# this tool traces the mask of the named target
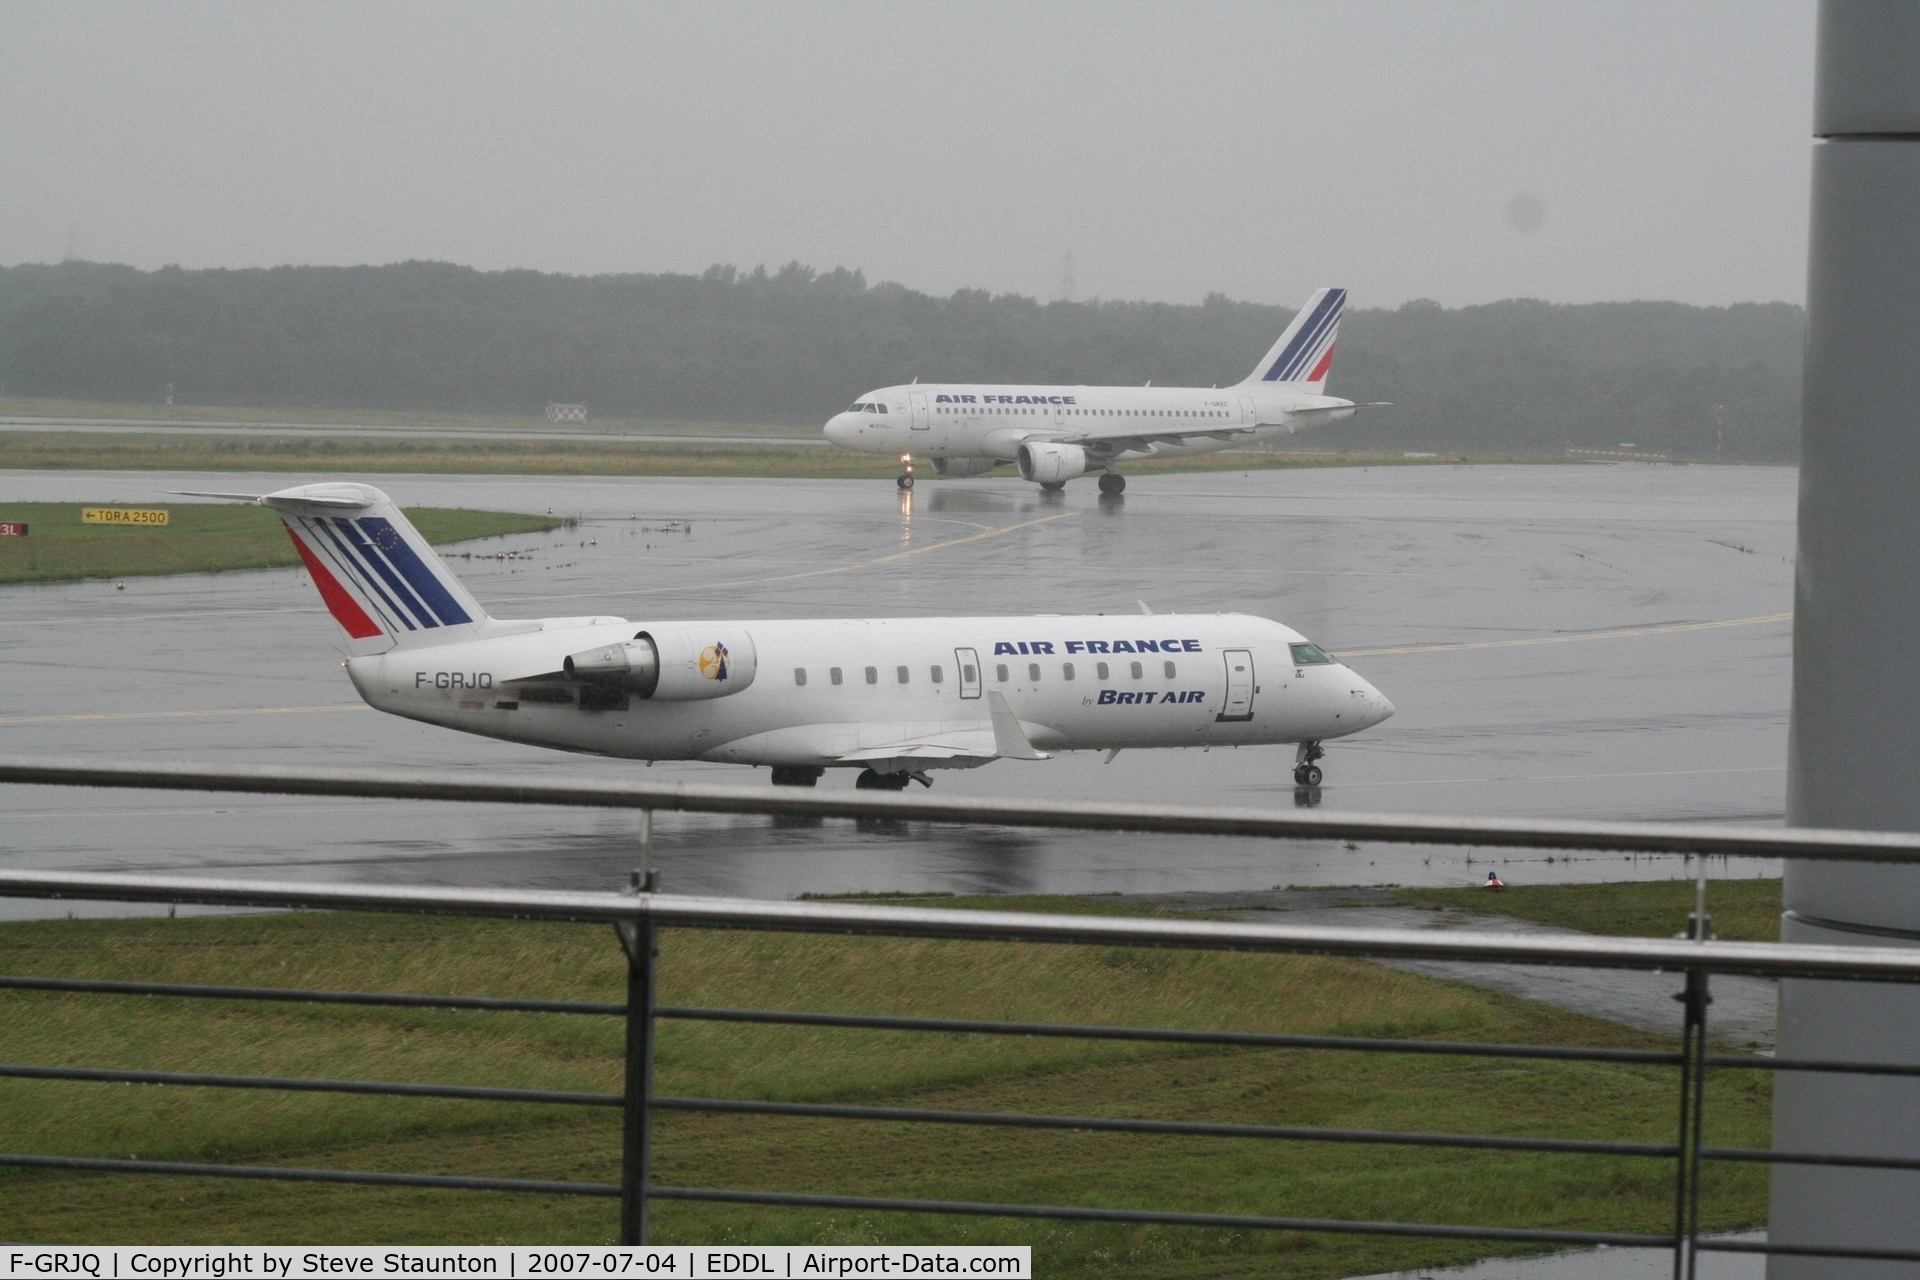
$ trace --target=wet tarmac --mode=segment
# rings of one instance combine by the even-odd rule
[[[938,775],[943,792],[1556,817],[1775,823],[1781,819],[1788,693],[1795,473],[1787,468],[1618,466],[1344,468],[1143,476],[1117,501],[1082,483],[1053,499],[1012,478],[923,483],[908,499],[877,481],[367,476],[405,504],[501,508],[579,517],[575,528],[456,547],[454,566],[496,616],[616,613],[637,619],[1031,612],[1248,611],[1286,621],[1341,655],[1395,700],[1397,717],[1328,751],[1326,785],[1310,796],[1291,785],[1291,748],[1080,755]],[[0,752],[160,760],[486,769],[543,779],[632,777],[641,766],[492,742],[387,717],[361,707],[340,669],[335,629],[303,575],[291,569],[0,588]],[[1679,859],[1215,840],[662,816],[654,852],[669,890],[771,896],[864,890],[987,892],[1198,892],[1313,885],[1477,883],[1492,868],[1510,883],[1648,878],[1686,873]],[[496,807],[0,788],[0,858],[9,866],[550,887],[614,887],[634,862],[634,816]],[[157,472],[0,472],[3,501],[154,501],[173,488],[261,491],[324,477]],[[650,778],[768,785],[766,771],[663,762]]]

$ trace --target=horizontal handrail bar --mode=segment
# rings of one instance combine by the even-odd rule
[[[1901,1170],[1920,1170],[1920,1158],[1881,1157],[1789,1152],[1778,1152],[1770,1149],[1702,1147],[1699,1152],[1701,1159],[1706,1160],[1813,1165]]]
[[[660,1006],[654,1011],[657,1018],[895,1030],[1283,1048],[1634,1063],[1678,1065],[1683,1056],[1675,1051],[1497,1044],[1198,1030],[1139,1028],[1102,1025],[1007,1022],[873,1015],[854,1015],[674,1006]]]
[[[731,1022],[1129,1041],[1560,1060],[1598,1061],[1674,1065],[1682,1060],[1674,1051],[1471,1043],[1069,1024],[1007,1022],[658,1005],[653,1013],[656,1018]],[[297,1002],[622,1016],[628,1012],[623,1004],[283,989],[0,976],[0,988],[62,992]],[[1746,1058],[1729,1058],[1729,1065],[1746,1065]]]
[[[0,1166],[103,1172],[416,1187],[455,1190],[478,1190],[562,1195],[619,1196],[622,1188],[613,1184],[336,1170],[183,1162],[128,1160],[0,1153]]]
[[[0,755],[0,783],[433,800],[759,815],[907,820],[940,823],[1295,839],[1350,839],[1382,842],[1920,863],[1920,834],[1803,829],[1743,828],[1691,824],[1558,821],[1074,801],[915,796],[867,792],[818,792],[803,788],[756,788],[586,780],[567,783],[533,782],[509,775],[425,770],[406,774],[323,767],[175,765]]]
[[[705,1113],[771,1115],[884,1122],[928,1123],[1091,1132],[1106,1132],[1385,1145],[1395,1145],[1671,1158],[1680,1153],[1676,1145],[1553,1139],[1154,1120],[738,1100],[661,1097],[650,1103],[654,1109]]]
[[[145,875],[0,870],[0,896],[380,911],[601,922],[648,922],[661,927],[714,928],[952,939],[1110,945],[1683,971],[1770,976],[1920,982],[1920,949],[1568,935],[1491,934],[1462,930],[1382,929],[1127,917],[1091,917],[821,901],[783,901],[668,895],[254,881]]]
[[[1753,1253],[1788,1256],[1827,1257],[1842,1259],[1900,1261],[1920,1261],[1920,1252],[1904,1250],[1859,1249],[1840,1246],[1810,1246],[1775,1244],[1764,1241],[1715,1240],[1702,1238],[1695,1242],[1695,1250],[1702,1251]]]
[[[1888,1076],[1920,1076],[1920,1064],[1855,1063],[1837,1060],[1781,1059],[1758,1055],[1736,1055],[1708,1054],[1702,1060],[1706,1066],[1771,1071],[1795,1071]]]
[[[392,1096],[430,1097],[473,1100],[618,1107],[624,1104],[624,1095],[453,1085],[272,1077],[91,1068],[59,1067],[19,1064],[0,1064],[0,1078],[45,1079],[179,1086],[195,1086]]]
[[[42,990],[46,991],[357,1005],[465,1009],[498,1012],[524,1012],[624,1016],[627,1006],[616,1003],[552,1001],[510,998],[442,996],[395,993],[362,992],[45,978],[22,976],[0,976],[0,989]]]
[[[1371,1221],[1148,1211],[954,1201],[939,1201],[655,1186],[647,1188],[648,1198],[781,1206],[1109,1222],[1123,1223],[1462,1239],[1477,1239],[1572,1245],[1673,1248],[1673,1236],[1394,1223]]]

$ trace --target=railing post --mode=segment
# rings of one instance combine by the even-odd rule
[[[651,1145],[651,1109],[655,1019],[655,976],[658,952],[658,931],[650,916],[642,920],[621,923],[616,928],[628,960],[620,1227],[621,1245],[647,1244]],[[634,873],[632,891],[650,894],[657,891],[657,872]]]

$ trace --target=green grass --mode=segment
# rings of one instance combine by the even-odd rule
[[[0,503],[0,521],[27,521],[31,527],[28,537],[0,537],[0,584],[271,567],[297,564],[300,560],[275,512],[247,505],[173,504],[160,499],[142,508],[169,510],[170,523],[162,528],[82,523],[82,506],[118,504]],[[406,515],[434,545],[488,537],[542,532],[564,523],[553,517],[459,509],[413,508]]]
[[[1684,931],[1695,902],[1695,882],[1690,879],[1606,884],[1513,886],[1494,894],[1481,889],[1396,889],[1397,894],[1419,903],[1513,916],[1549,925],[1614,936],[1670,937]],[[1782,882],[1777,878],[1708,881],[1707,905],[1715,936],[1724,940],[1779,941]]]
[[[1674,1111],[1671,1073],[1640,1066],[1287,1052],[666,1021],[659,1038],[658,1083],[662,1093],[1222,1121],[1670,1140]],[[654,1175],[659,1183],[1344,1217],[1661,1231],[1672,1214],[1665,1163],[1439,1150],[661,1114]],[[1665,1043],[1635,1031],[1462,985],[1341,959],[671,930],[663,936],[660,999],[670,1003],[1633,1047]],[[567,1108],[0,1080],[0,1146],[17,1151],[606,1180],[617,1176],[617,1113]],[[134,999],[0,992],[0,1061],[618,1090],[622,1033],[615,1019]],[[622,994],[623,961],[605,927],[309,913],[251,917],[18,923],[0,926],[0,973],[615,1000]],[[6,1237],[26,1241],[607,1242],[615,1227],[607,1201],[0,1171],[0,1218]],[[1443,1242],[657,1204],[656,1242],[1031,1243],[1048,1275],[1329,1277],[1470,1259],[1486,1247]],[[1767,1082],[1727,1076],[1711,1081],[1711,1141],[1765,1143]],[[1714,1229],[1751,1225],[1764,1217],[1764,1173],[1717,1169],[1706,1205]],[[1115,900],[943,899],[943,905],[1137,911]]]

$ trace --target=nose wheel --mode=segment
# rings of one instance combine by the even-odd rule
[[[1296,785],[1314,787],[1321,785],[1323,778],[1322,771],[1315,762],[1324,757],[1324,750],[1318,742],[1302,742],[1298,748],[1293,776]]]
[[[1126,485],[1125,477],[1113,472],[1104,473],[1099,479],[1098,486],[1100,493],[1107,495],[1118,495],[1124,492]]]
[[[896,485],[899,490],[904,491],[911,490],[914,486],[912,455],[908,454],[901,455],[902,473],[896,480]]]

